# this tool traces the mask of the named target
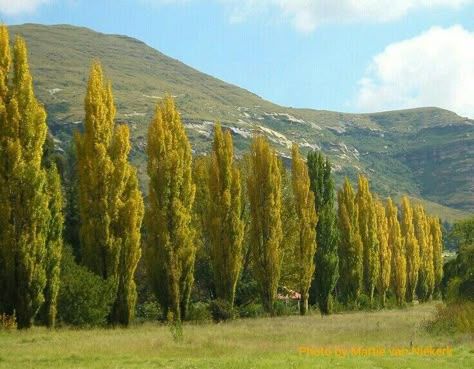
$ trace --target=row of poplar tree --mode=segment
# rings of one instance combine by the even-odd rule
[[[429,299],[438,287],[442,276],[442,245],[440,225],[437,218],[427,217],[419,204],[412,209],[408,199],[403,197],[401,219],[397,214],[397,208],[389,197],[385,205],[371,194],[367,178],[359,176],[357,194],[347,178],[337,194],[337,210],[335,204],[335,191],[330,162],[317,152],[310,152],[306,161],[301,158],[297,146],[293,144],[291,174],[264,137],[254,136],[249,153],[235,162],[231,133],[216,123],[211,154],[193,159],[184,127],[171,97],[165,98],[157,107],[149,127],[147,145],[148,196],[146,209],[139,187],[136,170],[129,162],[130,142],[128,125],[115,124],[115,106],[110,82],[105,84],[100,63],[92,63],[85,100],[84,132],[75,134],[79,221],[80,263],[105,280],[112,281],[114,300],[108,320],[111,324],[128,325],[133,318],[137,296],[135,274],[142,252],[148,281],[167,319],[178,321],[185,318],[193,283],[197,251],[208,257],[214,288],[214,297],[233,305],[243,269],[251,259],[251,268],[259,287],[261,300],[265,311],[273,314],[278,288],[282,283],[292,283],[301,295],[300,311],[303,315],[308,309],[308,301],[318,303],[322,313],[329,313],[332,295],[347,305],[356,302],[361,293],[367,294],[372,302],[376,292],[384,303],[387,290],[391,289],[400,305],[417,297],[422,301]],[[0,34],[0,312],[16,316],[19,328],[29,327],[35,319],[53,327],[56,320],[64,226],[63,208],[70,199],[63,199],[60,176],[55,164],[43,160],[47,129],[45,109],[35,98],[24,39],[18,37],[11,52],[7,27],[1,26]]]

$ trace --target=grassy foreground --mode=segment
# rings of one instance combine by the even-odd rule
[[[154,324],[138,325],[128,329],[105,329],[83,330],[59,329],[54,331],[38,328],[23,332],[0,332],[0,368],[16,369],[41,368],[181,368],[185,369],[202,368],[234,369],[251,368],[412,368],[448,369],[474,368],[474,343],[467,337],[432,337],[419,327],[424,319],[430,318],[435,304],[427,304],[401,310],[349,313],[324,317],[317,315],[302,317],[294,316],[290,317],[241,320],[223,324],[185,325],[182,342],[175,342],[168,327]],[[441,352],[436,356],[413,353],[409,343],[412,339],[414,348],[431,346],[435,348],[450,347],[452,351]],[[326,349],[326,355],[317,356],[320,347]],[[346,357],[342,357],[341,347],[347,349]],[[313,350],[311,355],[300,353],[309,349]],[[369,349],[368,355],[364,355],[364,349]],[[381,355],[382,347],[387,351]],[[407,348],[404,353],[397,350]],[[338,355],[334,352],[337,345]],[[357,354],[358,347],[363,348]]]

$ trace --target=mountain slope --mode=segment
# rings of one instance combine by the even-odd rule
[[[80,128],[83,115],[83,102],[90,63],[95,58],[102,62],[107,77],[112,80],[119,121],[126,122],[132,128],[133,151],[132,158],[139,167],[142,180],[145,181],[144,164],[144,149],[147,127],[157,101],[167,93],[175,96],[196,153],[208,151],[213,121],[219,120],[233,131],[236,147],[239,153],[248,148],[250,139],[254,132],[264,133],[282,156],[288,156],[291,142],[295,141],[305,150],[319,148],[331,157],[339,182],[345,174],[354,178],[360,170],[369,175],[374,189],[383,196],[407,193],[414,197],[466,211],[474,211],[474,190],[472,177],[474,172],[474,122],[448,111],[435,108],[426,108],[371,114],[349,114],[325,111],[286,108],[271,103],[247,91],[202,73],[149,47],[140,41],[125,36],[105,35],[88,29],[64,25],[48,26],[28,24],[10,27],[11,33],[23,35],[27,41],[30,61],[35,82],[36,93],[47,109],[49,126],[58,144],[65,148],[74,129]],[[446,218],[461,216],[465,213],[446,209]]]

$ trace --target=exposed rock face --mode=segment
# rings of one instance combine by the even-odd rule
[[[419,187],[422,196],[436,202],[449,206],[470,211],[474,211],[474,136],[467,131],[472,131],[472,127],[466,125],[465,139],[461,139],[454,142],[445,143],[414,149],[402,154],[398,155],[399,159],[411,169],[416,182]],[[443,129],[439,129],[440,137],[446,131],[451,131],[453,127],[443,127]]]
[[[147,181],[145,148],[147,128],[157,101],[167,94],[174,96],[192,144],[193,155],[208,152],[212,139],[212,128],[215,121],[221,121],[223,128],[232,129],[237,157],[247,150],[254,134],[265,134],[287,164],[292,142],[299,143],[303,156],[311,149],[320,149],[330,156],[338,184],[346,174],[354,181],[359,171],[369,175],[371,188],[381,196],[397,196],[403,193],[460,209],[474,211],[474,122],[443,109],[425,108],[370,114],[352,114],[306,109],[285,108],[264,100],[252,93],[202,73],[153,49],[142,42],[123,36],[101,34],[88,29],[64,25],[58,26],[27,25],[10,27],[12,41],[15,34],[22,34],[27,41],[36,94],[48,111],[48,124],[56,143],[66,149],[73,131],[82,127],[84,97],[90,64],[93,59],[99,59],[103,65],[106,76],[111,79],[116,100],[118,122],[130,125],[133,145],[132,160],[138,167],[141,183]]]

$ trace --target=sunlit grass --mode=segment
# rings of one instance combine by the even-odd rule
[[[228,323],[184,326],[184,336],[182,342],[175,342],[168,327],[157,324],[136,325],[128,329],[108,329],[76,330],[63,328],[53,331],[37,328],[22,332],[0,332],[0,368],[167,368],[375,368],[474,368],[474,345],[465,337],[433,337],[420,328],[420,324],[430,317],[434,309],[433,303],[400,310],[349,313],[323,317],[317,315],[239,320]],[[453,355],[436,357],[408,355],[402,356],[337,357],[332,354],[324,357],[298,355],[299,346],[320,347],[358,347],[410,348],[410,342],[415,346],[453,347]]]

